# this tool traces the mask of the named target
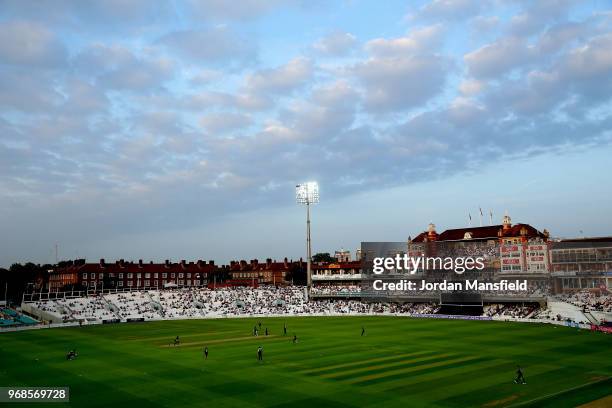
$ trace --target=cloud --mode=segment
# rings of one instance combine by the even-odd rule
[[[200,64],[206,64],[217,65],[222,62],[232,62],[239,65],[244,65],[254,62],[257,54],[256,46],[253,42],[224,26],[218,26],[205,29],[195,30],[186,30],[176,31],[166,34],[159,39],[159,44],[165,47],[167,51],[189,59]]]
[[[500,26],[500,20],[498,16],[476,16],[470,20],[470,24],[477,32],[483,33],[491,31]]]
[[[246,88],[250,91],[256,93],[264,93],[281,94],[290,92],[303,85],[313,76],[313,66],[310,60],[302,57],[298,57],[281,66],[274,68],[260,70],[248,76],[246,80]]]
[[[596,36],[592,38],[585,44],[572,50],[568,55],[565,62],[567,65],[567,74],[576,79],[580,78],[593,79],[612,73],[612,33]]]
[[[227,108],[251,111],[260,111],[269,109],[274,106],[273,102],[269,95],[263,94],[256,94],[246,91],[243,93],[235,92],[235,93],[215,91],[204,91],[196,94],[191,95],[176,102],[186,109],[197,111],[199,110],[215,108]]]
[[[181,231],[196,224],[253,209],[293,203],[290,192],[297,181],[316,177],[326,189],[326,201],[386,187],[439,179],[506,160],[611,143],[612,45],[610,13],[581,6],[580,13],[571,14],[572,6],[547,12],[556,3],[519,2],[517,7],[495,1],[479,18],[478,2],[429,2],[408,32],[390,36],[398,27],[355,29],[355,21],[348,18],[342,32],[317,17],[318,9],[275,14],[285,4],[249,2],[243,8],[223,8],[217,1],[202,3],[203,16],[184,3],[172,3],[171,12],[158,14],[148,2],[89,3],[60,1],[53,7],[35,7],[27,2],[7,2],[0,29],[4,33],[0,51],[0,213],[7,222],[8,235],[23,242],[23,257],[31,255],[30,237],[37,236],[40,248],[58,237],[94,246],[90,232],[110,242],[119,235],[133,232],[154,237],[162,248],[167,230]],[[517,15],[542,16],[538,29],[506,20],[516,8]],[[279,26],[253,21],[268,14],[287,19]],[[312,45],[303,31],[330,33]],[[293,29],[291,38],[283,37],[287,25]],[[469,32],[474,26],[490,32]],[[103,13],[100,3],[111,8]]]
[[[478,13],[482,6],[482,2],[469,0],[434,0],[423,5],[412,17],[414,20],[418,18],[432,20],[459,20]]]
[[[9,21],[0,23],[0,38],[4,38],[0,43],[0,62],[17,65],[44,68],[56,68],[62,66],[65,62],[67,54],[63,45],[52,32],[42,25],[35,23],[24,21]]]
[[[146,27],[150,27],[160,24],[166,16],[172,16],[176,9],[174,3],[168,0],[151,1],[145,0],[93,0],[89,1],[71,0],[59,0],[53,2],[53,7],[47,7],[38,3],[18,0],[2,0],[3,14],[12,19],[20,19],[38,22],[81,32],[90,35],[94,33],[109,33],[109,29],[115,34],[130,32],[138,32]]]
[[[555,25],[546,30],[540,37],[538,41],[537,46],[540,52],[549,53],[556,52],[573,43],[584,41],[590,33],[589,34],[589,29],[584,23],[564,22]]]
[[[288,6],[296,2],[285,0],[241,0],[239,7],[228,7],[227,1],[221,0],[189,0],[189,6],[195,17],[204,20],[248,20],[256,18],[273,10],[284,6]]]
[[[357,38],[353,35],[347,32],[335,31],[320,39],[313,45],[313,48],[322,55],[331,56],[343,56],[349,54],[354,48],[357,42]]]
[[[568,11],[573,4],[573,0],[543,0],[532,2],[526,2],[522,12],[512,17],[509,26],[509,30],[512,35],[521,36],[529,36],[539,32],[550,23],[558,20],[567,16]]]
[[[460,92],[464,95],[469,96],[476,95],[483,91],[483,90],[487,85],[482,81],[477,80],[473,79],[466,79],[460,83],[459,88]]]
[[[506,37],[498,40],[493,43],[485,45],[476,50],[466,54],[464,60],[471,75],[478,78],[490,78],[502,75],[518,67],[522,67],[533,59],[533,50],[524,39],[516,37]]]
[[[54,86],[55,82],[54,78],[45,73],[37,75],[23,75],[23,71],[16,69],[6,69],[0,69],[0,107],[8,112],[14,111],[31,112],[44,112],[48,110],[53,110],[55,106],[61,102],[62,96],[57,91]]]
[[[251,117],[245,114],[232,112],[215,112],[217,113],[212,113],[205,116],[200,120],[201,125],[209,132],[213,134],[226,133],[226,132],[247,127],[253,123]]]
[[[369,55],[367,60],[357,63],[353,68],[353,72],[365,88],[365,106],[373,112],[395,111],[411,108],[424,104],[440,92],[446,81],[446,77],[451,65],[449,59],[436,53],[437,49],[441,45],[443,29],[439,24],[415,29],[403,37],[389,39],[377,38],[367,42],[365,48]]]
[[[165,57],[139,55],[127,47],[117,45],[109,46],[102,44],[94,44],[85,50],[76,57],[75,65],[86,75],[93,75],[97,81],[108,89],[147,91],[161,86],[164,82],[172,77],[174,70],[173,61]]]
[[[379,57],[391,57],[427,53],[432,53],[441,43],[443,31],[442,25],[437,24],[430,26],[423,27],[414,30],[404,37],[389,39],[379,38],[371,40],[366,43],[365,48],[370,54]]]
[[[386,58],[371,58],[365,62],[357,64],[354,69],[356,75],[365,87],[365,103],[367,108],[373,112],[396,111],[424,105],[444,88],[450,64],[444,57],[430,55],[425,56]]]

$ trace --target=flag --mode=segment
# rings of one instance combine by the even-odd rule
[[[469,215],[469,219],[471,222],[472,218],[470,212]]]
[[[481,217],[483,216],[483,213],[481,208],[479,206],[479,209]]]

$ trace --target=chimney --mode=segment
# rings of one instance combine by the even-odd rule
[[[119,262],[119,266],[123,268],[125,263],[124,259],[120,259]]]
[[[165,261],[165,267],[168,268],[169,268],[170,264],[170,262],[167,258]]]
[[[208,263],[209,265],[214,266],[214,260],[209,260]]]
[[[143,260],[141,259],[139,259],[138,264],[141,269],[143,266]]]
[[[99,262],[100,267],[103,268],[105,267],[105,259],[103,258],[101,258]]]
[[[201,268],[203,267],[204,263],[202,260],[198,260],[197,263],[198,268],[202,269]]]
[[[266,264],[267,268],[270,268],[272,263],[272,259],[271,258],[267,258],[266,260]]]

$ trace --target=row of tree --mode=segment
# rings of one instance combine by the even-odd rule
[[[29,262],[24,264],[15,263],[8,269],[0,268],[0,299],[5,300],[11,304],[20,304],[24,292],[35,289],[39,290],[44,287],[48,281],[48,271],[53,269],[53,265],[48,264],[42,265]]]

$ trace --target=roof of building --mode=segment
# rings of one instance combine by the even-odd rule
[[[598,248],[612,248],[612,237],[593,237],[591,238],[583,238],[565,239],[558,241],[552,242],[552,249],[565,249]]]
[[[479,227],[471,227],[446,230],[440,234],[436,234],[436,241],[452,241],[475,240],[480,240],[497,239],[501,237],[514,237],[525,236],[528,238],[532,238],[536,237],[545,238],[545,234],[536,229],[528,224],[523,224],[519,223],[511,226],[504,230],[503,224]],[[429,233],[425,231],[415,237],[411,242],[424,242],[428,241]]]
[[[164,263],[145,263],[141,261],[137,262],[126,262],[122,260],[111,263],[107,263],[103,260],[97,263],[86,263],[84,259],[71,262],[67,262],[55,269],[54,272],[61,273],[73,272],[84,273],[132,273],[143,272],[147,273],[180,272],[212,272],[218,269],[215,265],[213,261],[205,262],[204,261],[190,262],[182,261],[178,263],[172,263],[168,261]]]

